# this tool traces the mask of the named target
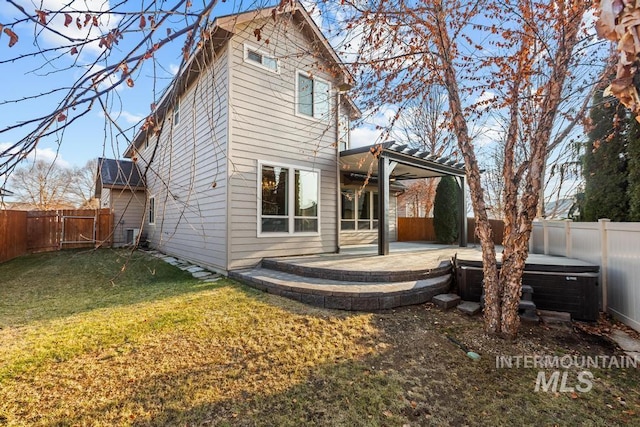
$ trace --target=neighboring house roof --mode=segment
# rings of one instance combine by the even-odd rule
[[[99,196],[102,188],[120,188],[145,189],[144,181],[136,164],[133,161],[108,159],[104,158],[98,158],[98,181],[96,187],[96,196]]]
[[[24,202],[3,202],[3,208],[7,210],[31,211],[40,210],[44,209],[32,203]],[[72,204],[66,203],[57,203],[49,206],[47,210],[77,209],[77,207]]]
[[[260,9],[218,17],[211,23],[208,37],[213,49],[204,49],[200,47],[194,52],[165,91],[152,114],[155,124],[161,123],[169,110],[189,84],[197,79],[200,74],[202,63],[209,64],[213,59],[210,52],[215,51],[231,39],[239,25],[255,20],[266,19],[273,19],[278,15],[291,13],[293,18],[304,24],[301,28],[314,40],[317,41],[322,53],[335,63],[342,81],[338,85],[338,89],[345,91],[353,87],[355,80],[344,64],[314,21],[299,1],[283,6],[278,6]],[[150,130],[154,129],[155,125],[145,126],[136,135],[132,143],[124,153],[124,157],[134,157],[134,147],[139,146]],[[343,101],[350,107],[352,118],[359,118],[362,114],[353,101],[346,93],[342,93]],[[198,58],[204,61],[195,60]]]
[[[563,199],[555,200],[545,205],[545,219],[565,219],[574,216],[578,212],[574,212],[575,200],[572,198],[565,198]]]

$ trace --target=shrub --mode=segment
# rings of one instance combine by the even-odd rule
[[[436,190],[434,205],[434,228],[437,242],[449,244],[455,242],[458,237],[459,207],[458,199],[459,197],[459,188],[453,177],[447,176],[441,178]]]

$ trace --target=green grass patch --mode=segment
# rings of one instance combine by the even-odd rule
[[[0,265],[0,327],[17,326],[39,321],[62,317],[106,307],[154,300],[158,298],[201,290],[201,283],[189,274],[171,266],[160,260],[140,253],[121,250],[102,249],[97,251],[65,251],[24,256]]]
[[[604,425],[637,424],[640,398],[638,370],[594,370],[594,386],[590,393],[534,392],[537,369],[495,369],[496,355],[555,354],[617,354],[615,348],[576,331],[523,327],[520,339],[513,343],[483,335],[481,321],[424,305],[377,314],[351,313],[317,309],[245,287],[226,278],[209,285],[148,255],[115,250],[93,252],[64,252],[25,257],[0,265],[0,425],[178,425],[263,426],[538,425]],[[483,356],[475,363],[445,337],[451,334]]]

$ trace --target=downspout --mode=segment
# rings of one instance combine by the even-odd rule
[[[226,111],[227,115],[226,122],[226,153],[224,153],[226,165],[225,171],[226,175],[226,210],[225,214],[226,236],[226,256],[225,275],[228,275],[231,268],[233,254],[232,245],[233,229],[231,221],[232,185],[233,176],[232,145],[233,136],[232,127],[233,119],[232,98],[234,94],[232,90],[233,80],[232,70],[233,52],[232,40],[230,38],[226,43],[226,74],[227,96]],[[214,84],[217,82],[214,74]]]
[[[336,239],[336,253],[340,253],[341,245],[340,237],[341,209],[341,185],[340,162],[340,130],[339,126],[340,120],[340,113],[341,91],[338,87],[337,89],[336,104],[335,136],[336,135],[336,177],[337,186],[336,199],[336,223],[335,227]]]

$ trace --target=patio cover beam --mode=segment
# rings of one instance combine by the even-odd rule
[[[440,175],[445,175],[457,177],[464,177],[466,171],[442,164],[438,164],[434,162],[425,160],[401,153],[399,153],[389,150],[384,150],[380,155],[396,161],[402,164],[414,167],[420,169],[435,172]]]
[[[388,157],[381,155],[378,159],[378,195],[379,203],[377,208],[378,210],[378,255],[389,255],[389,213],[390,207],[389,203],[390,191],[390,179],[391,173],[398,163],[396,162],[390,162]]]

